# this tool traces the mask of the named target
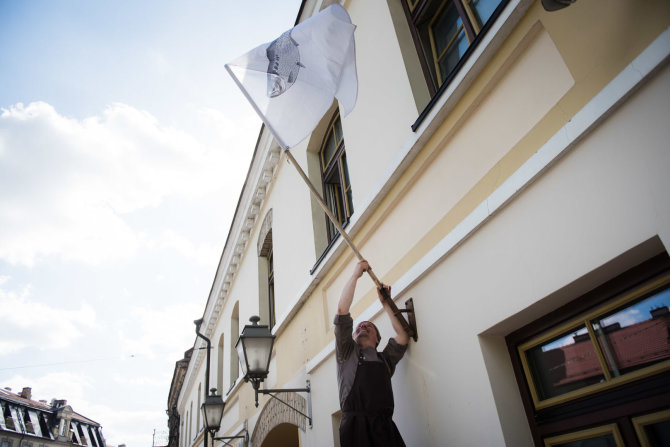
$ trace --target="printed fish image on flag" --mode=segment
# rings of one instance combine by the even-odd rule
[[[299,73],[300,67],[305,67],[300,62],[299,44],[291,37],[291,32],[290,30],[283,33],[281,36],[271,43],[266,52],[267,57],[269,61],[267,73],[268,73],[268,96],[274,98],[282,94],[293,85]]]
[[[310,135],[324,115],[333,105],[336,98],[340,111],[340,116],[345,117],[354,107],[357,98],[358,86],[354,34],[356,28],[345,8],[336,3],[325,8],[269,42],[260,45],[225,65],[226,69],[283,150],[294,147]]]

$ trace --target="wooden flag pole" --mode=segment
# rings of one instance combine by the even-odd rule
[[[355,254],[359,260],[363,260],[364,258],[351,239],[346,233],[342,227],[339,221],[334,215],[305,173],[297,162],[288,148],[283,149],[290,162],[295,168],[300,176],[309,188],[312,194],[345,241]],[[407,301],[408,308],[404,310],[399,310],[395,303],[388,294],[380,281],[370,267],[367,272],[377,287],[380,290],[385,301],[390,307],[393,313],[409,336],[417,341],[417,336],[416,325],[413,313],[413,301]],[[408,311],[410,322],[415,323],[410,325],[401,314]]]

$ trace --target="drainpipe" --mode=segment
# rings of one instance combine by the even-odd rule
[[[204,340],[205,340],[207,348],[206,349],[206,371],[205,384],[204,397],[206,400],[209,387],[210,365],[210,361],[211,341],[206,337],[200,333],[200,327],[203,322],[203,318],[193,321],[196,326],[196,335]],[[208,431],[205,427],[204,440],[204,447],[208,447]],[[196,411],[202,411],[199,407]]]

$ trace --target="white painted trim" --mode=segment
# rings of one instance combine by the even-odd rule
[[[670,57],[670,28],[668,28],[657,38],[578,112],[514,173],[400,278],[396,282],[392,287],[396,294],[396,301],[416,283],[434,268],[497,213],[528,187],[572,148],[642,85]],[[307,372],[311,373],[333,353],[335,345],[333,340],[306,365]],[[363,312],[356,322],[374,319],[382,310],[381,302],[376,301]]]

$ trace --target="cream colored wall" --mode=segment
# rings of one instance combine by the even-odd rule
[[[659,234],[667,234],[670,227],[670,204],[666,194],[670,189],[670,179],[667,174],[670,158],[667,142],[670,137],[667,121],[670,111],[670,68],[666,67],[657,77],[560,162],[406,294],[414,296],[421,340],[411,346],[407,360],[399,369],[396,380],[406,388],[396,387],[396,401],[405,403],[397,407],[396,420],[404,433],[417,433],[424,430],[431,434],[431,442],[423,445],[503,445],[497,404],[509,406],[504,384],[510,385],[511,370],[487,369],[483,352],[499,354],[501,358],[507,357],[506,348],[500,341],[503,334],[490,333],[490,328],[525,311],[515,322],[518,328],[586,291],[575,289],[570,296],[547,300],[531,312],[527,309],[613,259]],[[506,412],[507,424],[517,429],[525,425],[525,415],[517,395],[517,419]],[[532,445],[526,434],[524,443],[516,430],[508,430],[508,445]],[[618,264],[619,271],[641,260],[637,258]],[[497,400],[491,390],[493,382],[499,382]],[[483,333],[494,340],[480,340]],[[614,277],[620,271],[607,272]]]
[[[469,116],[467,121],[444,144],[444,149],[433,159],[400,202],[395,205],[387,217],[381,220],[360,249],[373,254],[369,260],[378,272],[388,272],[450,210],[454,207],[501,158],[551,109],[573,84],[572,78],[547,32],[542,27],[535,27],[515,62],[496,78],[493,90]],[[333,314],[344,281],[338,278],[328,290],[328,313]],[[513,106],[515,114],[505,113]]]
[[[358,26],[355,32],[358,75],[358,96],[356,106],[350,114],[343,119],[343,128],[350,175],[352,180],[355,209],[366,203],[378,183],[388,177],[387,169],[396,157],[411,130],[410,126],[417,117],[417,111],[412,94],[403,62],[387,4],[381,1],[355,1],[348,5],[352,22]]]
[[[282,158],[268,205],[273,207],[273,244],[274,250],[276,311],[278,319],[289,310],[296,297],[310,278],[309,273],[316,259],[314,253],[314,243],[309,190],[294,168]],[[306,170],[306,162],[305,151],[296,151],[295,156],[302,168]]]
[[[490,445],[531,446],[532,442],[503,337],[512,330],[525,325],[662,250],[670,249],[670,204],[665,193],[670,189],[668,140],[670,132],[666,122],[670,112],[670,67],[666,66],[662,71],[541,178],[401,297],[413,296],[416,304],[420,341],[411,344],[407,356],[399,365],[393,380],[396,400],[395,420],[408,445],[440,446],[445,445],[473,446]],[[314,439],[325,431],[331,415],[337,408],[333,355],[312,371],[312,382],[324,388],[332,385],[332,393],[315,400],[315,426],[321,426],[319,434],[306,433]],[[385,338],[392,330],[384,315],[374,318]]]

